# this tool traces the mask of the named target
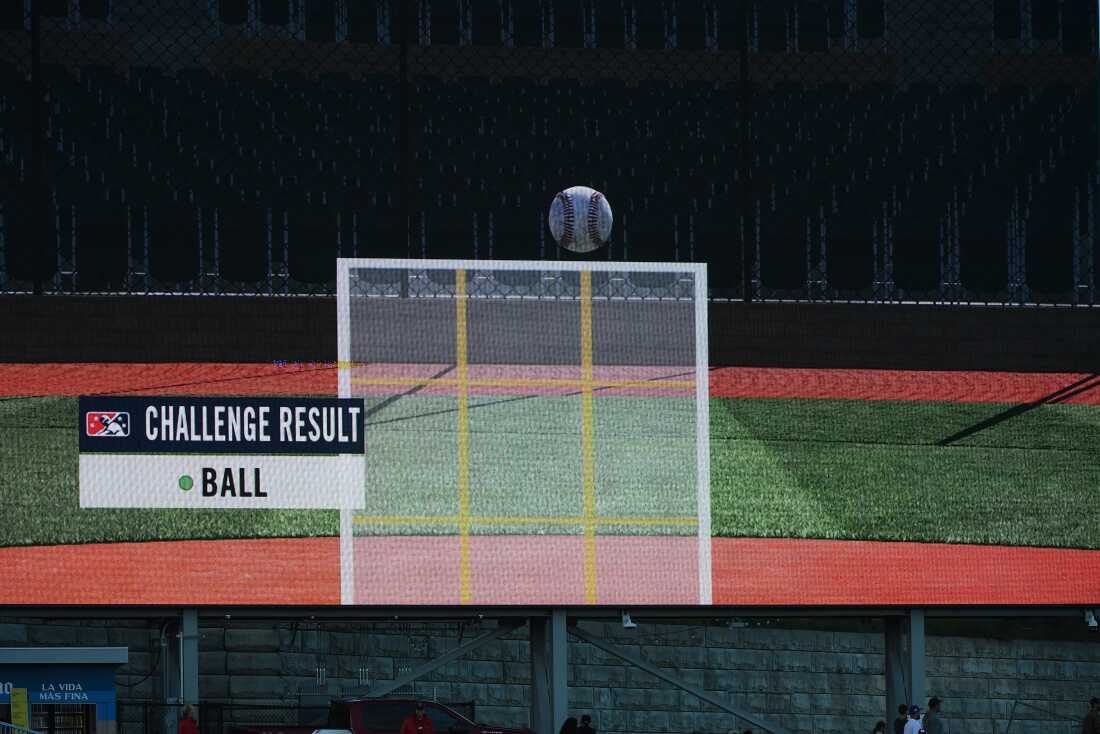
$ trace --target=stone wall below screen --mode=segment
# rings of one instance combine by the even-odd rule
[[[797,734],[868,734],[885,709],[883,636],[877,632],[661,624],[626,630],[617,624],[581,622],[587,631],[676,675],[679,679],[776,721]],[[250,715],[237,707],[318,705],[334,695],[363,693],[368,685],[389,680],[459,644],[459,624],[372,623],[357,625],[270,624],[261,626],[202,627],[199,688],[208,713],[220,704],[226,722]],[[949,734],[1077,734],[1089,697],[1100,694],[1100,640],[1043,640],[931,634],[927,640],[927,694],[943,697]],[[637,734],[726,733],[750,726],[583,642],[570,645],[570,712],[591,714],[599,731]],[[491,724],[526,726],[530,713],[530,666],[525,627],[429,674],[407,692],[446,702],[475,702],[478,720]],[[117,680],[123,734],[137,734],[144,727],[142,702],[160,700],[160,625],[55,622],[4,619],[0,624],[0,645],[128,645],[131,663],[120,670]],[[475,625],[460,631],[465,641],[486,630]],[[324,670],[325,683],[318,686],[318,667]]]

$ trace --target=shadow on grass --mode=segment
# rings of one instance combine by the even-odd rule
[[[982,431],[1029,412],[1041,406],[1062,403],[1076,396],[1100,387],[1100,373],[1094,373],[1061,388],[1032,402],[1016,405],[986,419],[965,428],[937,442],[938,446],[950,446]]]
[[[450,414],[459,411],[457,407],[430,411],[394,418],[366,422],[368,426],[377,426],[392,423],[406,422],[434,416]],[[509,397],[470,404],[467,410],[472,410],[504,405],[513,403],[537,400],[546,396],[533,394]],[[639,385],[652,382],[657,383],[663,380],[695,375],[693,371],[657,376],[638,381]],[[422,383],[413,390],[396,396],[384,405],[377,406],[366,414],[368,416],[376,414],[383,408],[393,404],[396,398],[412,394],[426,386]],[[556,397],[573,397],[583,395],[582,391],[578,390],[552,396]],[[616,387],[597,387],[592,390],[593,394],[608,390],[621,389]],[[449,368],[434,377],[438,377],[447,372]]]

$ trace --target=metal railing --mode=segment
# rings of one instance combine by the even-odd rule
[[[0,722],[0,734],[44,734],[32,729],[20,727],[10,723]]]

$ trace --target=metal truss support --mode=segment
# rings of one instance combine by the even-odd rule
[[[417,667],[393,680],[379,685],[373,688],[367,693],[367,697],[382,697],[391,693],[473,650],[490,641],[501,637],[515,630],[519,625],[511,625],[503,623],[497,627]]]
[[[621,651],[609,644],[593,637],[576,627],[570,627],[568,632],[575,637],[594,646],[610,655],[630,664],[701,700],[733,715],[751,724],[755,727],[774,734],[789,734],[788,730],[772,720],[731,704],[716,696],[681,682],[667,671]]]

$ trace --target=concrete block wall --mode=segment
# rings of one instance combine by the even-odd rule
[[[772,628],[644,624],[630,631],[617,624],[581,623],[590,632],[632,654],[673,672],[679,679],[774,720],[798,734],[849,734],[869,731],[885,712],[884,641],[877,633]],[[459,626],[393,623],[350,625],[268,624],[201,627],[200,692],[203,700],[244,704],[311,705],[334,695],[362,693],[368,685],[389,680],[459,644]],[[1077,734],[1088,698],[1100,694],[1100,641],[1003,640],[990,637],[930,636],[927,641],[927,694],[943,697],[948,734]],[[748,725],[583,642],[570,643],[569,698],[572,713],[591,713],[600,731],[639,734],[682,734],[742,731]],[[525,628],[444,666],[412,686],[408,692],[447,702],[475,702],[479,720],[494,724],[523,726],[528,723],[530,670]],[[123,704],[160,699],[159,625],[139,621],[82,623],[0,619],[0,645],[127,645],[131,663],[118,671],[119,698]],[[123,734],[143,732],[140,705],[123,706]],[[467,628],[462,634],[467,641],[480,630]],[[318,682],[318,668],[325,670],[323,684]]]

